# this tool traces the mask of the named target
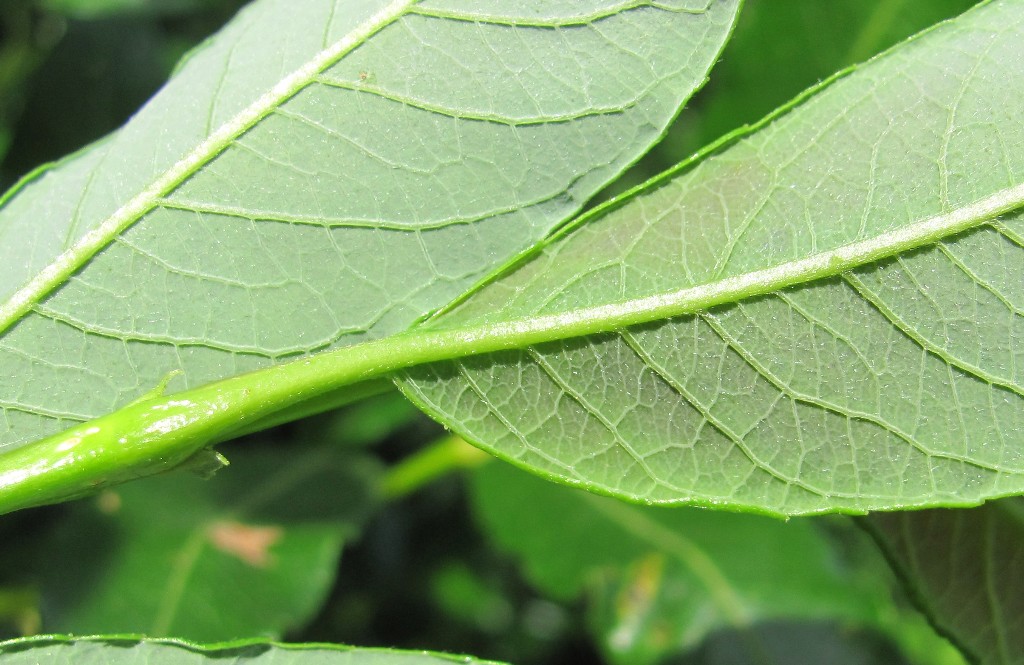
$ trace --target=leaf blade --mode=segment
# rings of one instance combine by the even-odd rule
[[[639,155],[675,114],[680,98],[698,86],[729,32],[736,2],[670,3],[658,10],[643,3],[601,2],[545,8],[546,28],[519,17],[478,17],[471,8],[431,17],[444,3],[370,0],[335,12],[335,1],[294,4],[265,0],[242,12],[220,37],[187,60],[163,92],[113,138],[26,182],[0,209],[0,237],[12,247],[28,239],[30,248],[0,267],[1,360],[15,379],[3,385],[5,416],[0,446],[10,448],[123,405],[175,368],[184,369],[186,385],[194,386],[301,354],[401,331],[570,215],[592,192]],[[666,38],[634,44],[651,26],[661,24]],[[551,55],[552,72],[537,66]]]
[[[245,663],[271,662],[275,663],[367,665],[438,665],[455,662],[497,665],[488,661],[423,652],[407,652],[384,649],[365,649],[328,645],[292,645],[253,640],[204,647],[177,640],[155,640],[133,636],[83,637],[42,636],[0,643],[0,662],[9,665],[38,662],[42,658],[54,663],[72,663],[94,658],[96,662],[129,663],[142,661],[156,663],[203,663],[228,658]]]
[[[728,505],[777,514],[889,509],[919,505],[968,505],[1021,490],[1019,433],[1024,380],[1013,360],[1021,338],[1020,217],[1009,213],[1021,205],[1023,169],[1017,153],[989,150],[997,135],[1003,147],[1016,145],[1008,94],[1023,83],[1012,43],[1024,17],[1006,3],[991,2],[890,52],[667,183],[557,239],[509,275],[488,285],[438,320],[435,326],[498,326],[497,321],[569,317],[608,302],[629,306],[727,286],[738,276],[756,285],[762,276],[824,258],[802,287],[785,289],[786,281],[762,283],[764,291],[736,291],[693,316],[644,325],[623,316],[609,334],[410,371],[402,386],[423,408],[468,439],[515,463],[556,479],[636,501]],[[905,244],[846,264],[842,252],[956,216],[965,210],[964,224],[917,236]],[[975,203],[1005,197],[1005,206],[971,210]],[[978,312],[974,317],[959,315],[961,305]]]

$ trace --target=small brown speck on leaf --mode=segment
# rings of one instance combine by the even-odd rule
[[[100,493],[96,499],[96,503],[99,510],[103,513],[108,515],[117,513],[120,509],[122,504],[121,496],[116,491],[106,490]]]
[[[265,568],[271,563],[270,548],[280,540],[284,533],[282,527],[272,526],[253,526],[235,522],[224,521],[212,524],[208,529],[208,536],[212,545],[221,552],[236,557],[252,567]]]

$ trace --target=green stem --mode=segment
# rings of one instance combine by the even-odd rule
[[[439,439],[391,468],[382,481],[381,487],[383,496],[389,500],[401,499],[411,494],[440,477],[455,470],[476,467],[492,459],[490,455],[464,441],[460,436],[449,435]]]
[[[174,468],[204,447],[236,435],[277,414],[357,384],[386,377],[409,367],[610,331],[687,314],[849,271],[862,265],[934,243],[947,236],[979,226],[1024,203],[1024,183],[949,212],[857,242],[786,263],[687,288],[606,305],[459,328],[444,328],[428,325],[393,336],[343,348],[231,378],[172,395],[159,395],[138,401],[115,412],[0,456],[0,513],[84,495],[102,486]]]
[[[324,393],[285,409],[279,410],[258,421],[250,421],[243,427],[229,432],[222,438],[211,441],[211,444],[218,444],[227,440],[244,436],[286,423],[334,410],[395,389],[393,382],[385,378],[381,378],[343,387],[338,390]]]

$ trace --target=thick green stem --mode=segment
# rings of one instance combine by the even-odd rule
[[[1020,206],[1024,199],[1023,183],[995,193],[973,204],[857,242],[782,264],[675,291],[600,306],[459,328],[422,327],[394,336],[347,347],[227,379],[173,395],[160,395],[139,401],[110,414],[0,456],[0,513],[79,496],[106,485],[174,468],[206,446],[231,437],[281,413],[357,384],[386,377],[408,367],[616,330],[691,313],[838,274],[937,241],[942,238],[978,226]]]

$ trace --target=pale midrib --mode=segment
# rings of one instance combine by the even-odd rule
[[[0,306],[0,334],[5,331],[21,319],[38,303],[66,281],[115,238],[153,209],[160,201],[200,168],[222,152],[238,137],[257,123],[269,112],[310,84],[324,70],[375,33],[401,16],[420,0],[393,0],[391,3],[283,79],[248,106],[223,124],[203,141],[155,179],[152,183],[61,254]]]
[[[196,528],[189,535],[182,545],[173,561],[161,595],[160,600],[150,626],[150,634],[157,635],[164,635],[169,634],[187,588],[188,581],[195,569],[198,560],[203,551],[205,544],[205,535],[202,529]]]
[[[461,353],[482,353],[616,330],[700,311],[716,306],[778,291],[787,287],[836,276],[853,269],[936,243],[942,239],[980,226],[1024,205],[1024,182],[951,211],[852,243],[768,268],[748,272],[692,287],[614,303],[558,313],[463,328],[438,329],[417,333],[451,337],[463,346],[478,343],[481,350],[461,348]]]
[[[676,291],[600,306],[481,325],[445,328],[422,327],[384,338],[345,347],[227,379],[172,396],[176,399],[204,400],[221,395],[247,418],[256,418],[358,382],[385,376],[410,367],[613,331],[693,313],[832,276],[937,242],[941,239],[979,226],[1024,204],[1024,182],[951,212],[834,249],[776,266]],[[259,405],[254,413],[247,411],[254,406],[240,404],[226,395],[250,391],[259,393]]]

